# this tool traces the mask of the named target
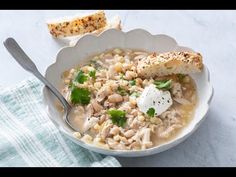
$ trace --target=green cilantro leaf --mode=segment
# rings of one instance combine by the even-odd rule
[[[89,76],[93,78],[94,80],[96,77],[96,70],[91,71],[89,72]]]
[[[73,81],[70,81],[69,85],[68,83],[68,88],[70,88],[70,89],[74,86]]]
[[[129,84],[132,86],[136,85],[136,80],[133,80],[129,81]]]
[[[129,96],[133,97],[137,97],[136,98],[140,96],[141,94],[138,92],[134,92]]]
[[[82,84],[86,81],[88,80],[88,76],[85,75],[83,71],[79,71],[76,77],[75,76],[75,81],[80,83],[81,84]]]
[[[74,86],[72,86],[71,95],[70,94],[70,99],[73,104],[77,104],[78,103],[83,105],[87,105],[90,101],[90,99],[91,99],[89,90],[84,88],[78,88]]]
[[[120,73],[120,79],[124,80],[124,74],[122,73]]]
[[[155,113],[155,109],[153,108],[149,108],[147,112],[145,112],[149,115],[147,116],[154,117]]]
[[[127,91],[123,88],[119,86],[117,90],[118,93],[122,96],[124,96],[128,94]]]
[[[110,116],[111,121],[112,119],[112,123],[117,125],[121,127],[124,127],[125,124],[127,119],[125,118],[126,114],[126,112],[119,110],[112,109],[114,110],[109,110],[108,113]]]
[[[158,81],[154,81],[154,83],[158,89],[164,89],[169,90],[170,89],[172,80],[162,80]]]

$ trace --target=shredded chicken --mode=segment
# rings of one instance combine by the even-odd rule
[[[172,93],[175,99],[176,98],[182,98],[183,96],[181,85],[180,83],[174,83],[172,87]]]

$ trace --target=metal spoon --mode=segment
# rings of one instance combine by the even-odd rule
[[[4,42],[4,46],[6,47],[8,51],[19,64],[26,70],[31,73],[35,76],[46,85],[47,88],[57,97],[64,107],[64,112],[63,119],[69,126],[71,128],[76,131],[78,131],[77,129],[73,127],[68,118],[69,116],[69,114],[72,109],[72,108],[70,105],[59,91],[42,75],[38,70],[36,66],[32,61],[25,53],[23,50],[13,38],[7,38]]]

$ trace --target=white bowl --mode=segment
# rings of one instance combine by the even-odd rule
[[[193,51],[190,48],[179,46],[174,39],[166,35],[161,34],[159,35],[153,35],[142,29],[136,29],[128,32],[124,32],[114,29],[110,29],[97,36],[89,34],[79,39],[79,40],[75,46],[67,47],[62,48],[58,53],[56,58],[56,62],[49,66],[46,71],[45,77],[58,89],[62,88],[61,75],[64,71],[76,66],[85,60],[84,59],[91,55],[103,52],[103,51],[117,47],[122,48],[139,49],[147,51],[166,52],[175,50],[176,51]],[[85,143],[73,137],[71,129],[63,122],[61,113],[55,107],[55,98],[45,86],[43,89],[43,100],[50,118],[60,130],[62,132],[75,143],[87,149],[103,154],[108,155],[128,157],[144,156],[158,153],[171,148],[183,141],[195,131],[203,121],[207,114],[213,93],[213,88],[210,83],[210,79],[208,70],[206,66],[204,66],[203,72],[191,75],[196,82],[199,101],[198,105],[196,109],[195,115],[189,125],[188,124],[175,139],[158,146],[144,150],[134,150],[130,151],[126,150],[108,150],[99,148]]]

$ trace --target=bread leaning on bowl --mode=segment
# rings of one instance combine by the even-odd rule
[[[48,21],[47,24],[50,34],[57,38],[61,38],[70,36],[79,35],[87,33],[92,32],[101,28],[105,27],[107,24],[107,20],[104,11],[99,11],[85,15],[79,15],[72,17],[66,17],[62,19],[52,20]]]
[[[73,45],[77,42],[79,38],[86,34],[99,34],[104,31],[111,28],[121,30],[121,21],[118,15],[110,19],[107,19],[104,11],[100,10],[86,15],[79,15],[72,17],[67,17],[60,19],[47,21],[47,25],[50,33],[54,38],[59,39],[66,43],[69,43],[69,45]]]
[[[147,78],[157,76],[161,76],[175,74],[188,74],[192,73],[201,72],[203,67],[202,58],[201,54],[200,53],[190,52],[165,52],[167,53],[155,54],[149,55],[148,57],[138,61],[137,71],[139,76],[145,78]]]

